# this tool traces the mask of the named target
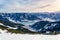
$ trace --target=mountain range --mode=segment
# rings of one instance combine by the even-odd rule
[[[57,33],[55,32],[60,33],[60,13],[50,13],[46,12],[42,12],[40,13],[0,13],[0,27],[6,27],[6,28],[20,31],[24,32],[33,33],[49,33],[47,34],[52,33]],[[31,25],[29,24],[30,22],[31,24]],[[24,25],[26,24],[27,24],[29,25]],[[23,23],[24,21],[24,24]],[[33,23],[34,24],[32,24],[32,23]]]

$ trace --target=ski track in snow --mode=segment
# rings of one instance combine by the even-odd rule
[[[0,28],[0,40],[60,40],[60,34],[56,35],[47,35],[37,34],[31,35],[33,34],[16,34],[12,33],[14,34],[9,33],[5,33],[8,31],[4,30],[1,30]]]

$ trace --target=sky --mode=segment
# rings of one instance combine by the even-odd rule
[[[51,12],[60,11],[60,0],[0,0],[0,12]]]

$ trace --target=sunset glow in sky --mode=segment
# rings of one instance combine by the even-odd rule
[[[0,0],[0,12],[51,12],[60,11],[60,0]]]

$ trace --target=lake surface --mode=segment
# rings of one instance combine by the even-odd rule
[[[21,22],[19,23],[23,24],[27,26],[28,25],[32,25],[36,23],[37,21],[38,23],[37,19],[36,21],[31,21],[25,22]]]

